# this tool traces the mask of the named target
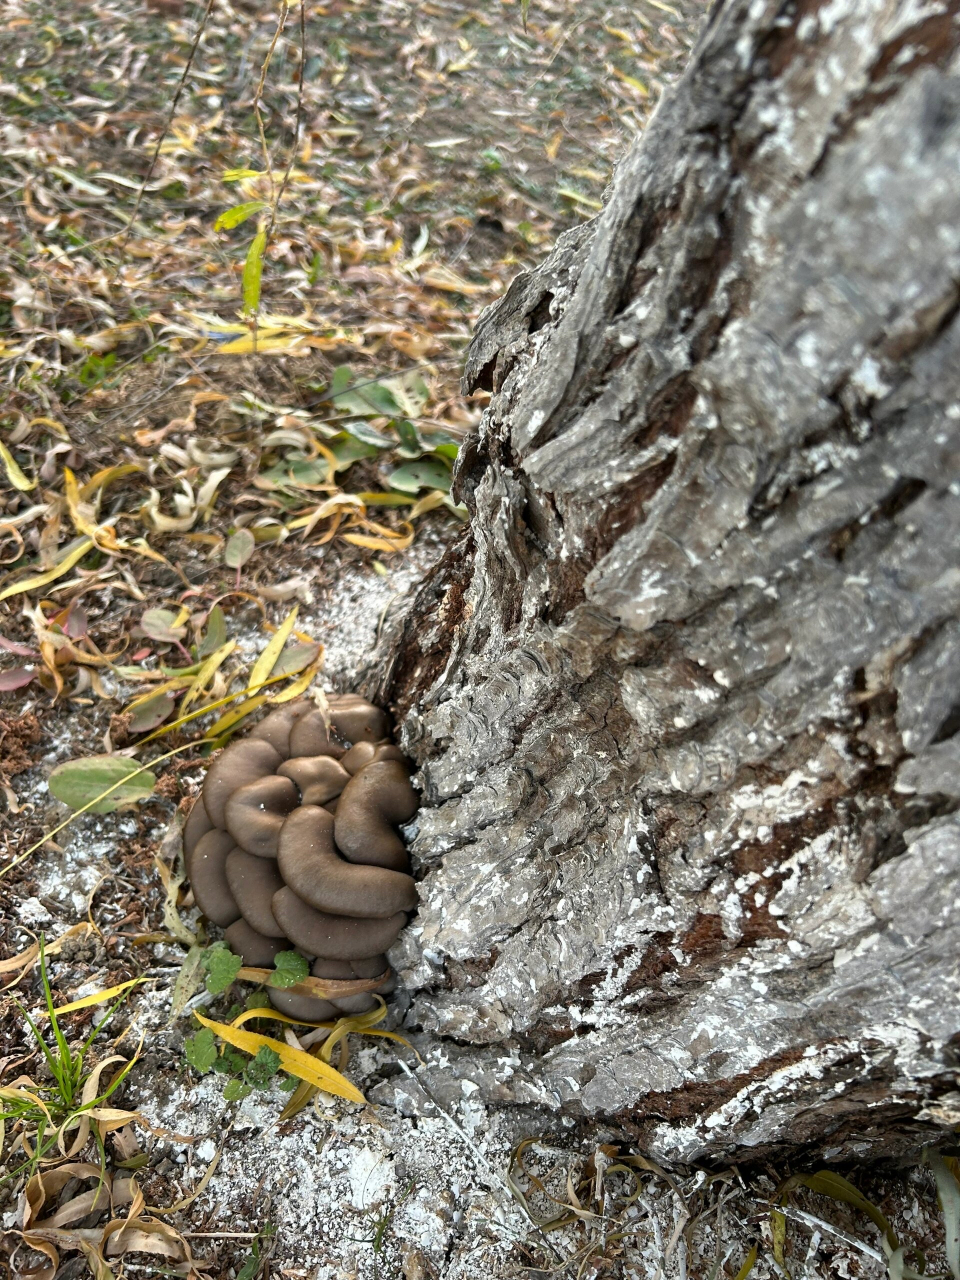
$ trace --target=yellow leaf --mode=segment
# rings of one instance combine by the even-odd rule
[[[272,703],[281,704],[292,700],[298,697],[309,687],[322,665],[323,656],[322,651],[319,659],[306,668],[295,681],[281,692],[270,699]]]
[[[649,89],[642,81],[625,73],[614,67],[613,70],[615,77],[632,88],[645,98],[649,97]]]
[[[242,292],[245,312],[251,316],[259,310],[264,252],[266,248],[266,228],[259,230],[250,245],[245,262],[242,278]]]
[[[70,437],[64,425],[57,420],[46,416],[40,416],[34,418],[29,421],[28,426],[42,425],[48,427],[63,439],[69,441]]]
[[[37,487],[38,481],[34,479],[30,479],[24,474],[6,445],[0,442],[0,457],[3,461],[10,483],[21,492],[27,492]]]
[[[429,492],[417,501],[409,513],[409,519],[412,520],[438,507],[444,503],[447,495],[441,490],[434,490]]]
[[[757,1260],[758,1252],[757,1246],[753,1245],[744,1261],[734,1280],[746,1280],[752,1271]]]
[[[307,1026],[315,1028],[332,1028],[334,1022],[309,1022],[291,1017],[276,1010],[271,1005],[246,1009],[234,1019],[230,1025],[238,1028],[247,1022],[257,1018],[262,1018],[296,1026]]]
[[[89,551],[93,546],[93,539],[85,538],[83,542],[52,569],[45,573],[23,580],[4,589],[0,594],[0,601],[15,595],[41,588],[63,576],[79,562]]]
[[[97,991],[85,997],[62,1006],[57,1007],[56,1011],[58,1016],[62,1014],[82,1009],[109,1001],[124,991],[147,980],[146,978],[139,977],[124,982],[110,988]]]
[[[189,705],[199,697],[216,671],[229,654],[236,648],[236,641],[228,641],[207,658],[202,665],[180,705],[181,713],[185,711]]]
[[[270,1048],[279,1056],[283,1070],[328,1093],[362,1104],[366,1101],[362,1093],[347,1079],[326,1063],[299,1049],[295,1049],[281,1041],[210,1020],[196,1012],[198,1021],[232,1046],[254,1055],[263,1047]]]
[[[79,495],[82,500],[88,501],[99,491],[115,481],[127,475],[145,471],[142,463],[123,463],[102,469],[94,474],[79,490]]]
[[[208,731],[208,736],[215,739],[226,732],[262,705],[269,700],[267,695],[258,695],[247,699],[220,717]]]
[[[465,280],[450,268],[441,264],[431,268],[421,278],[421,283],[428,286],[442,291],[459,293],[466,296],[487,293],[491,290],[488,284],[475,284]]]
[[[258,331],[255,343],[254,335],[250,333],[217,347],[218,354],[263,354],[280,353],[290,355],[309,355],[310,348],[304,344],[304,337],[299,334],[283,336],[264,336]]]
[[[75,476],[70,468],[65,467],[63,472],[64,480],[64,494],[70,515],[77,532],[86,535],[96,541],[99,530],[93,520],[82,510],[80,491]]]
[[[293,629],[298,613],[298,606],[294,606],[288,614],[268,643],[253,667],[248,684],[248,690],[255,689],[269,678],[283,648]]]

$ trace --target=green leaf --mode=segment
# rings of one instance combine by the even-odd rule
[[[282,651],[272,671],[272,675],[289,675],[298,673],[314,662],[319,655],[322,646],[316,642],[304,642],[290,646]]]
[[[308,976],[309,967],[305,958],[297,952],[292,950],[277,953],[274,961],[275,969],[269,980],[269,985],[281,989],[291,987],[302,981]]]
[[[184,1054],[189,1065],[200,1074],[205,1074],[212,1070],[218,1056],[216,1042],[213,1032],[207,1028],[203,1028],[193,1036],[186,1038],[184,1042]]]
[[[223,1092],[224,1099],[229,1102],[240,1101],[249,1096],[252,1091],[252,1086],[239,1079],[232,1079],[227,1084]]]
[[[459,452],[459,446],[455,443],[448,443],[444,442],[435,446],[432,451],[436,454],[449,459],[451,462],[456,460]]]
[[[392,437],[388,436],[362,421],[348,423],[343,429],[355,439],[378,450],[395,447],[395,442]]]
[[[327,480],[328,464],[325,458],[313,459],[294,458],[276,464],[262,473],[263,478],[278,486],[295,487],[300,484],[305,485],[322,484]]]
[[[248,168],[234,168],[224,172],[221,180],[225,182],[239,181],[246,179],[263,177],[263,174],[259,171]]]
[[[255,1239],[250,1253],[237,1275],[236,1280],[255,1280],[256,1276],[261,1266],[261,1259],[259,1246],[259,1242]]]
[[[152,794],[156,781],[155,775],[127,757],[102,755],[68,761],[56,767],[48,779],[49,793],[73,809],[83,808],[92,800],[111,788],[110,794],[90,808],[93,813],[110,813],[122,805],[145,799]]]
[[[155,729],[169,717],[176,704],[176,695],[171,691],[164,691],[153,695],[140,703],[129,712],[128,730],[133,733],[141,733]]]
[[[222,646],[226,641],[227,637],[225,616],[219,603],[213,607],[208,616],[204,636],[198,648],[198,657],[204,658],[210,655]]]
[[[290,1076],[285,1076],[282,1080],[278,1082],[278,1088],[284,1092],[292,1092],[298,1087],[301,1082],[296,1077]]]
[[[245,1080],[256,1089],[263,1090],[269,1088],[271,1081],[280,1068],[281,1060],[279,1055],[268,1046],[261,1046],[256,1055],[246,1066],[245,1073]]]
[[[407,458],[417,458],[423,453],[425,448],[418,435],[416,428],[412,422],[404,418],[395,419],[393,424],[401,441],[400,447],[397,451],[400,456]]]
[[[265,991],[256,991],[247,996],[243,1007],[246,1011],[255,1008],[271,1008],[271,1003],[269,997]],[[233,1021],[232,1018],[227,1020]]]
[[[227,540],[224,552],[224,563],[228,568],[238,569],[250,559],[256,547],[256,541],[253,534],[247,529],[243,528],[233,533]]]
[[[338,472],[346,469],[355,462],[363,458],[376,456],[378,450],[355,439],[345,433],[340,437],[333,439],[328,446],[336,459],[335,471]]]
[[[218,1058],[214,1065],[214,1070],[219,1073],[234,1076],[242,1075],[246,1065],[246,1059],[233,1048],[225,1048]]]
[[[389,482],[394,488],[404,492],[415,493],[421,488],[436,489],[448,492],[451,485],[451,472],[446,464],[434,456],[429,456],[406,464],[394,470],[389,476]]]
[[[260,303],[263,260],[266,247],[266,228],[258,231],[249,248],[244,266],[242,278],[242,291],[244,310],[247,315],[255,315],[259,308]]]
[[[173,611],[159,608],[153,608],[145,611],[140,620],[140,628],[149,638],[162,643],[175,643],[183,638],[185,634],[185,627],[177,624],[179,614]]]
[[[267,207],[266,203],[262,200],[253,200],[232,207],[219,215],[214,225],[214,231],[229,230],[240,225],[251,216]]]
[[[206,989],[213,994],[217,994],[227,989],[235,979],[243,963],[241,957],[233,954],[224,942],[217,942],[206,950],[203,957],[203,966],[207,972]]]
[[[346,365],[342,365],[335,368],[328,390],[331,398],[335,397],[345,390],[350,384],[353,378],[353,372],[350,366]]]

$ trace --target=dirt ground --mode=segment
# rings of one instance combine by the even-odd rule
[[[58,1007],[132,981],[87,1062],[138,1059],[109,1105],[138,1114],[105,1139],[114,1207],[81,1199],[95,1183],[77,1160],[99,1159],[93,1139],[74,1155],[73,1175],[32,1210],[20,1126],[8,1122],[0,1185],[4,1264],[12,1276],[170,1275],[489,1280],[505,1276],[744,1277],[756,1244],[755,1277],[780,1274],[769,1202],[783,1171],[692,1170],[670,1179],[600,1132],[557,1117],[487,1109],[463,1095],[437,1096],[428,1073],[446,1050],[417,1032],[400,994],[387,1020],[421,1053],[355,1034],[346,1073],[368,1099],[364,1107],[324,1095],[287,1121],[280,1079],[230,1101],[221,1076],[187,1065],[183,1041],[197,1033],[196,1011],[223,1018],[251,989],[239,983],[214,996],[185,971],[199,918],[186,891],[168,883],[177,852],[175,812],[201,785],[206,757],[197,741],[246,688],[258,657],[295,605],[286,677],[347,691],[372,650],[387,610],[415,588],[465,518],[448,493],[455,450],[486,400],[459,396],[458,371],[476,316],[518,272],[539,262],[562,230],[597,212],[615,163],[681,69],[704,11],[698,0],[531,0],[471,6],[461,0],[331,0],[297,10],[245,0],[43,3],[9,0],[0,19],[0,445],[0,785],[5,809],[0,834],[0,1066],[5,1086],[26,1075],[41,1093],[53,1079],[20,1006],[39,1018],[45,1001],[33,941],[66,939],[45,965]],[[857,1210],[799,1189],[782,1258],[794,1275],[886,1275],[880,1232]],[[51,771],[71,760],[121,751],[148,763],[170,749],[151,797],[113,813],[75,816],[47,787]],[[861,1183],[909,1243],[936,1261],[942,1235],[929,1171],[864,1175]],[[78,1047],[103,1005],[63,1013],[65,1041]],[[115,1229],[132,1192],[131,1172],[143,1195],[134,1227]],[[174,729],[184,701],[210,712]]]

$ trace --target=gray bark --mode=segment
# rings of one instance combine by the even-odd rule
[[[471,526],[394,629],[369,689],[392,701],[421,772],[424,799],[414,849],[422,873],[420,914],[394,955],[411,1001],[406,1020],[436,1042],[428,1070],[435,1092],[538,1107],[617,1125],[665,1161],[800,1148],[831,1157],[915,1147],[949,1111],[960,1028],[960,714],[960,4],[884,0],[728,0],[713,11],[687,72],[619,168],[600,216],[561,238],[546,265],[519,279],[479,323],[465,380],[495,393],[458,469]]]

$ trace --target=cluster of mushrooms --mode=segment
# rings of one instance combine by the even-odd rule
[[[411,820],[418,806],[407,759],[389,740],[389,722],[383,712],[355,694],[329,696],[329,721],[311,701],[301,699],[272,712],[245,738],[229,745],[212,765],[184,827],[185,865],[196,903],[207,918],[222,928],[229,946],[248,966],[270,968],[278,952],[295,949],[312,961],[312,975],[327,980],[372,979],[385,974],[378,992],[393,989],[386,955],[418,901],[407,852],[395,826]],[[275,1007],[295,1018],[314,1021],[363,1011],[376,1003],[370,993],[328,1000],[267,988]]]

